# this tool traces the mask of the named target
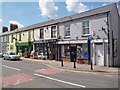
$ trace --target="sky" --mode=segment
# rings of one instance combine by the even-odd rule
[[[17,24],[19,28],[27,26],[41,22],[48,20],[60,18],[65,16],[72,15],[74,14],[83,12],[89,10],[99,7],[104,6],[113,3],[115,3],[111,0],[106,0],[110,2],[86,2],[88,1],[80,2],[83,0],[63,0],[63,2],[59,2],[51,0],[38,0],[34,2],[18,2],[12,1],[10,2],[9,0],[5,2],[0,2],[0,27],[5,26],[7,26],[9,30],[10,24],[10,23],[15,24]],[[1,28],[0,31],[1,33]]]

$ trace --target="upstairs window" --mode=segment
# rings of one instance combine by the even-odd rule
[[[70,37],[70,25],[66,25],[64,26],[65,32],[65,37]]]
[[[19,41],[21,41],[21,33],[19,33]]]
[[[40,39],[44,38],[44,32],[42,27],[40,30]]]
[[[52,26],[51,29],[51,35],[52,39],[53,37],[57,37],[57,31],[56,26]]]
[[[83,35],[88,34],[90,33],[89,28],[89,21],[83,21]]]
[[[14,39],[12,34],[11,39],[11,43],[13,43],[13,39]]]
[[[7,37],[7,43],[9,43],[9,34]]]
[[[31,38],[31,31],[29,31],[28,34],[28,39],[30,42]]]

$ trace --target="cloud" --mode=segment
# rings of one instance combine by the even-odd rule
[[[79,1],[81,0],[66,0],[66,4],[67,6],[66,7],[69,12],[74,12],[78,13],[83,12],[89,9],[88,8],[85,4],[84,4]]]
[[[39,0],[39,7],[41,12],[41,16],[45,16],[51,18],[57,16],[56,12],[58,11],[58,7],[56,6],[55,5],[53,1],[54,0]]]
[[[10,24],[14,24],[18,25],[18,29],[19,28],[25,27],[23,25],[16,21],[9,21]]]
[[[67,6],[66,7],[69,12],[74,12],[78,13],[83,12],[89,9],[88,8],[85,4],[84,4],[79,1],[81,0],[66,0],[66,4]]]

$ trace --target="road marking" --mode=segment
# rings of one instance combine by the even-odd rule
[[[57,79],[46,76],[34,73],[35,76],[37,76],[45,78],[59,82],[64,83],[71,85],[80,87],[85,88],[85,86],[83,85],[81,85],[69,82]]]
[[[108,75],[104,75],[108,77],[112,77],[114,76]]]
[[[22,71],[20,69],[8,66],[4,65],[3,64],[4,67],[13,69],[18,71]]]

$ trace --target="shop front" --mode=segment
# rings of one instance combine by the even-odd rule
[[[33,49],[33,42],[21,42],[23,43],[16,42],[16,53],[20,55],[21,56],[25,57],[29,57],[31,52]]]
[[[57,58],[57,53],[56,55],[57,51],[57,43],[56,45],[57,40],[55,39],[51,40],[44,40],[36,41],[34,42],[35,50],[36,52],[41,53],[42,53],[47,56],[47,59],[52,60],[56,60]]]
[[[58,60],[64,59],[62,60],[67,61],[73,62],[72,55],[72,53],[75,53],[76,57],[76,61],[79,63],[88,63],[88,47],[87,40],[72,40],[68,41],[59,41],[58,44],[59,47],[57,48],[59,49],[58,52]]]

